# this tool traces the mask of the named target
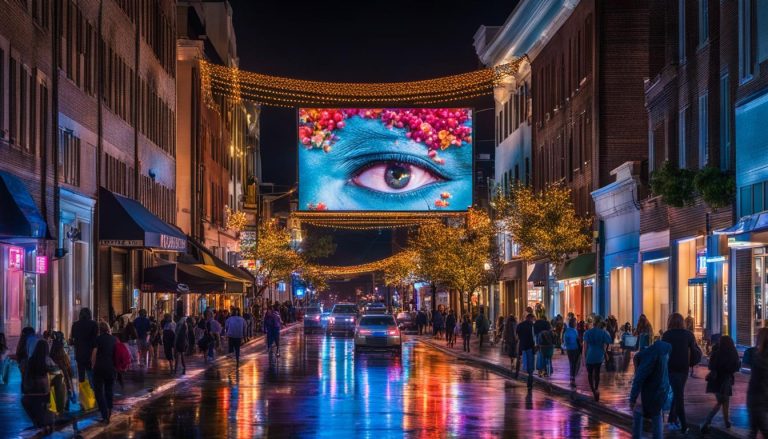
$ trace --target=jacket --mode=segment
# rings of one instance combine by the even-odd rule
[[[451,329],[455,327],[457,323],[457,320],[455,314],[448,314],[445,320],[445,324],[446,328],[451,328]]]
[[[751,409],[760,408],[768,410],[768,352],[759,353],[755,352],[751,359],[751,373],[747,391],[747,407]]]
[[[535,344],[534,329],[533,324],[527,321],[523,321],[517,325],[517,333],[519,341],[519,349],[521,353],[526,350],[535,349]]]
[[[629,399],[630,403],[635,402],[639,395],[642,399],[643,416],[650,417],[660,413],[668,397],[669,387],[668,363],[672,347],[668,342],[658,341],[651,346],[636,354],[637,367],[636,367]]]
[[[483,314],[479,314],[476,319],[475,322],[476,330],[478,334],[487,334],[489,330],[489,321],[485,315]]]
[[[678,373],[687,373],[690,368],[690,360],[695,348],[696,342],[693,334],[689,331],[685,329],[670,329],[663,333],[662,340],[668,343],[672,346],[672,351],[670,355],[668,366],[669,372]]]
[[[731,387],[733,383],[735,373],[739,371],[740,365],[738,354],[734,352],[732,353],[733,357],[728,358],[717,348],[710,356],[708,368],[712,373],[707,381],[706,388],[706,393],[720,394],[727,396],[731,396]],[[729,384],[725,388],[724,384]]]

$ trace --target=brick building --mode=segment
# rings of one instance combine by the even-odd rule
[[[100,318],[123,313],[136,303],[142,267],[149,263],[149,250],[170,251],[168,258],[183,248],[183,236],[165,222],[175,222],[175,1],[46,1],[5,2],[0,7],[0,61],[2,146],[13,159],[3,161],[0,170],[22,182],[34,202],[32,207],[46,222],[50,239],[34,241],[28,236],[3,237],[3,290],[4,319],[11,335],[27,324],[38,330],[52,328],[66,331],[81,307],[90,306]],[[22,252],[25,260],[9,262],[8,257]],[[138,215],[156,226],[143,227]],[[119,219],[124,230],[111,230]],[[141,235],[140,240],[126,235],[130,233]],[[4,194],[3,203],[14,201]]]
[[[647,158],[647,120],[643,116],[644,81],[657,63],[661,62],[651,30],[651,13],[656,2],[610,1],[581,0],[572,3],[573,11],[536,55],[531,64],[532,102],[532,186],[539,191],[548,184],[562,181],[571,188],[577,214],[594,219],[595,209],[590,193],[610,183],[612,171],[626,162],[642,161]],[[552,314],[573,312],[583,319],[592,312],[607,313],[607,303],[602,272],[600,220],[593,220],[593,228],[598,238],[593,246],[596,253],[581,255],[566,263],[552,292],[546,296]]]

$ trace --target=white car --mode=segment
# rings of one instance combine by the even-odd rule
[[[382,350],[392,350],[398,352],[402,352],[402,336],[394,317],[390,315],[374,314],[361,317],[355,331],[354,344],[355,342],[355,353],[363,349]]]

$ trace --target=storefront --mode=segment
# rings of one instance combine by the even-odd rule
[[[595,313],[594,300],[595,269],[596,253],[586,253],[566,261],[558,277],[559,291],[556,296],[558,309],[551,312],[565,316],[569,313],[573,313],[578,320],[586,320],[590,314]]]
[[[527,263],[527,285],[525,297],[523,298],[522,309],[520,313],[521,318],[524,318],[523,311],[529,307],[534,309],[537,303],[546,304],[547,297],[546,294],[547,290],[546,286],[549,280],[549,264],[545,262]],[[560,312],[556,305],[549,313],[553,316]]]
[[[9,336],[18,336],[22,328],[28,326],[32,327],[37,331],[48,327],[48,318],[47,304],[41,294],[42,278],[48,276],[50,261],[47,250],[50,237],[46,222],[40,213],[31,195],[22,181],[9,173],[0,170],[0,269],[0,313],[2,317],[0,331]]]
[[[499,288],[501,293],[499,299],[499,315],[507,316],[514,315],[520,318],[526,306],[527,264],[521,260],[513,260],[504,264],[499,284]]]
[[[704,236],[697,236],[676,241],[677,290],[675,304],[676,311],[687,318],[691,317],[693,321],[694,333],[697,339],[701,339],[707,327],[707,319],[708,315],[707,306],[708,299],[707,284],[707,256],[706,241]]]

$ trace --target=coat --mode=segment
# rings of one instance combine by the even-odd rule
[[[715,350],[710,357],[708,368],[711,372],[708,376],[706,387],[706,392],[716,394],[723,396],[732,396],[732,387],[734,379],[734,374],[740,370],[740,361],[737,353],[733,351],[733,357],[725,359],[725,355],[719,350]]]
[[[660,413],[668,398],[670,386],[669,382],[668,363],[672,347],[668,342],[658,341],[651,346],[636,354],[637,364],[630,394],[630,402],[634,402],[640,395],[642,400],[642,409],[644,417],[650,417]]]
[[[768,410],[768,352],[759,353],[754,351],[751,361],[751,372],[747,392],[747,407],[751,410]]]

